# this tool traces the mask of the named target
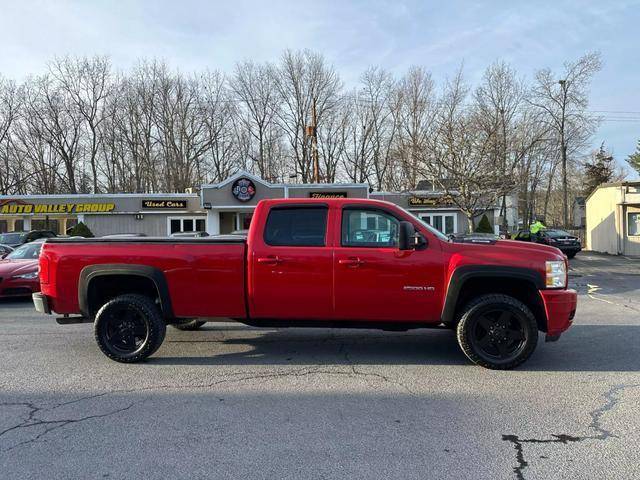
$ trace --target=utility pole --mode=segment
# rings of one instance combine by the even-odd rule
[[[317,136],[317,122],[316,99],[313,97],[312,104],[312,145],[313,173],[313,178],[314,183],[320,183],[320,173],[318,153]]]
[[[562,92],[561,111],[561,156],[563,200],[563,217],[564,227],[567,228],[569,223],[568,200],[567,162],[567,147],[565,133],[566,105],[567,99],[566,80],[558,80]]]

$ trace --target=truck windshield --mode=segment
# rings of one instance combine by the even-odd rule
[[[21,234],[19,233],[6,233],[4,234],[0,234],[0,244],[16,244],[21,242]]]

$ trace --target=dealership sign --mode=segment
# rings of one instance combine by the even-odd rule
[[[310,198],[322,199],[339,198],[347,198],[347,193],[345,192],[310,192],[309,195]]]
[[[243,177],[235,180],[232,186],[232,193],[234,197],[243,202],[247,202],[253,198],[256,192],[256,187],[252,180]]]
[[[430,206],[434,207],[443,206],[453,206],[454,202],[452,197],[448,195],[444,196],[434,197],[423,197],[411,196],[408,202],[410,206]]]
[[[187,200],[142,200],[142,208],[147,209],[187,209]]]
[[[35,204],[27,203],[21,200],[6,200],[0,202],[0,214],[60,214],[83,213],[101,213],[112,212],[115,208],[115,203],[63,203]]]

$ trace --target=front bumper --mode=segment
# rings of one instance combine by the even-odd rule
[[[577,293],[574,289],[558,290],[553,290],[549,289],[540,291],[544,306],[547,320],[547,336],[551,338],[558,336],[569,328],[575,315],[577,304]]]
[[[51,309],[49,305],[49,301],[47,296],[41,293],[33,293],[32,297],[35,308],[37,312],[47,314],[51,314]]]
[[[0,280],[0,297],[15,297],[28,296],[35,292],[39,292],[40,288],[39,279],[34,279],[7,278]]]
[[[571,252],[577,252],[581,251],[581,247],[578,243],[574,245],[561,245],[556,247],[564,253]]]

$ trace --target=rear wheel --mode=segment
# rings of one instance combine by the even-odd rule
[[[96,340],[102,352],[108,357],[116,361],[126,363],[132,363],[140,361],[152,354],[160,347],[165,337],[166,325],[161,313],[155,303],[149,298],[142,295],[129,294],[119,296],[111,300],[101,307],[97,314],[94,327]]]
[[[186,331],[194,331],[199,329],[207,322],[194,319],[190,320],[172,324],[171,326],[179,330]]]
[[[521,364],[529,358],[537,346],[538,330],[535,318],[527,306],[513,297],[495,294],[497,295],[484,295],[474,300],[465,307],[457,326],[457,336],[459,345],[467,357],[476,364],[491,369],[511,369]]]
[[[567,252],[567,257],[570,259],[574,258],[576,256],[577,252],[575,251],[569,251],[571,252]]]

